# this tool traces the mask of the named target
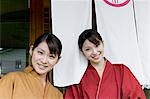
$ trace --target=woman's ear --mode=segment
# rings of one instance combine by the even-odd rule
[[[29,53],[31,57],[33,52],[32,48],[33,50],[33,45],[31,45],[30,48]]]

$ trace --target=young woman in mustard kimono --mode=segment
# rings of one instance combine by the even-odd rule
[[[123,64],[113,64],[107,60],[104,56],[104,43],[100,35],[97,31],[90,29],[83,31],[79,37],[78,42],[79,48],[89,62],[89,64],[79,84],[75,84],[68,87],[67,88],[64,97],[66,99],[146,99],[146,98],[142,89],[139,83],[135,77],[129,69]]]
[[[0,80],[0,99],[62,99],[63,97],[62,93],[49,82],[48,74],[52,69],[55,65],[59,61],[62,48],[61,42],[60,41],[55,35],[48,33],[44,33],[44,34],[38,37],[34,43],[30,48],[29,52],[31,57],[31,65],[27,66],[24,70],[24,71],[11,72],[3,76]]]

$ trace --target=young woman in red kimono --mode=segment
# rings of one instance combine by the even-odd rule
[[[104,44],[102,39],[100,35],[97,31],[90,29],[83,31],[79,37],[78,43],[79,47],[79,49],[83,52],[84,56],[88,59],[89,63],[89,64],[79,84],[75,84],[67,87],[64,96],[65,99],[146,99],[146,98],[142,89],[141,86],[138,81],[129,69],[129,68],[122,64],[112,64],[103,56],[104,54]]]

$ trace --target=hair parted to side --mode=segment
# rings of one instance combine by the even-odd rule
[[[54,34],[50,33],[45,33],[41,35],[40,35],[35,41],[33,45],[32,51],[33,50],[41,43],[41,42],[46,41],[47,44],[51,54],[55,54],[56,56],[56,54],[60,57],[61,52],[62,50],[62,46],[61,42],[58,37],[57,38]]]
[[[101,36],[96,30],[91,29],[87,29],[85,30],[79,35],[78,42],[79,49],[82,51],[82,47],[84,42],[85,42],[86,38],[88,40],[97,46],[101,43],[99,42],[103,42],[103,40]]]

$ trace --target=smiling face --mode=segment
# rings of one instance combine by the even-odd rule
[[[95,64],[96,64],[100,63],[103,58],[104,52],[104,46],[102,42],[101,41],[99,45],[96,45],[91,42],[87,39],[86,39],[83,44],[82,49],[82,51],[85,56],[90,62],[90,63]]]
[[[55,55],[56,54],[51,54],[48,47],[47,43],[44,41],[42,42],[33,50],[33,46],[31,46],[30,51],[32,65],[36,72],[41,75],[46,75],[54,66],[58,61],[59,60],[59,56],[57,54]]]

